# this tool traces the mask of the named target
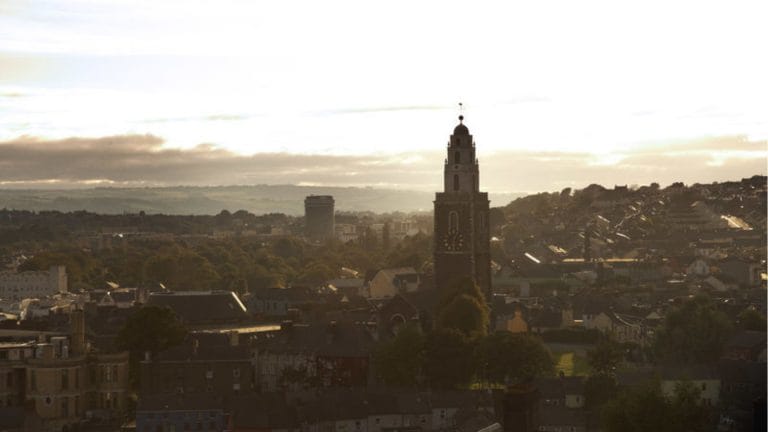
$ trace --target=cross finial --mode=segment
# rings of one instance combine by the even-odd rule
[[[463,103],[459,102],[459,110],[460,114],[459,117],[460,123],[463,123],[464,116],[463,115]]]

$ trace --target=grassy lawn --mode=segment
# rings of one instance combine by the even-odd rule
[[[589,370],[587,359],[572,352],[563,352],[559,353],[553,353],[553,357],[555,361],[555,373],[558,374],[562,370],[566,376],[583,376],[588,374]]]

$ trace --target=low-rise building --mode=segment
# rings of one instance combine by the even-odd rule
[[[368,283],[368,290],[369,297],[374,299],[391,297],[398,293],[406,293],[418,290],[420,282],[420,275],[411,267],[405,267],[401,268],[392,268],[379,270]]]
[[[0,272],[0,299],[6,299],[19,301],[28,298],[36,298],[55,295],[54,294],[67,292],[67,276],[65,266],[51,266],[49,270],[16,272]]]
[[[0,387],[0,398],[5,407],[25,407],[30,415],[38,420],[38,430],[60,430],[73,427],[88,418],[114,419],[122,416],[128,408],[128,352],[102,353],[88,351],[85,344],[83,314],[79,309],[71,313],[71,331],[59,334],[53,333],[44,333],[30,340],[0,344],[0,380],[4,385]]]

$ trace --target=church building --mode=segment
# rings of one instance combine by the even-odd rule
[[[456,126],[448,144],[444,168],[444,191],[436,193],[434,204],[434,271],[436,287],[444,291],[463,278],[472,277],[485,295],[488,302],[491,300],[490,253],[489,226],[489,202],[487,192],[479,192],[479,167],[475,152],[475,144],[469,130],[463,123],[463,116],[459,116],[460,124]]]

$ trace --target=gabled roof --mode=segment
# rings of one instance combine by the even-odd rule
[[[207,291],[201,292],[189,291],[175,292],[170,291],[151,293],[148,298],[147,305],[171,308],[179,317],[183,321],[188,324],[209,323],[235,322],[249,318],[246,308],[235,293],[230,291]]]
[[[399,268],[390,268],[382,269],[377,272],[375,277],[381,274],[388,280],[393,281],[398,277],[403,278],[403,277],[410,278],[414,277],[419,275],[413,267],[401,267]],[[413,282],[417,281],[414,278]]]
[[[367,357],[373,348],[374,342],[372,337],[363,325],[346,322],[332,322],[325,324],[320,323],[307,325],[303,324],[294,324],[271,337],[259,342],[260,346],[267,351],[280,352],[309,352],[324,356],[353,357]]]
[[[261,394],[252,394],[235,398],[230,405],[232,412],[232,419],[236,429],[261,430],[288,429],[295,429],[298,425],[298,420],[296,407],[286,401],[283,393],[263,393]]]
[[[761,347],[766,348],[766,332],[754,331],[742,331],[733,335],[726,344],[726,349],[753,349]]]

